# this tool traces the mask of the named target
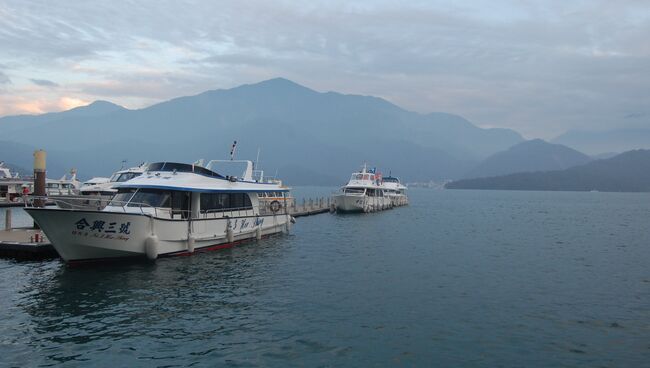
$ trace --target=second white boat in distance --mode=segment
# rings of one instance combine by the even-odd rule
[[[346,185],[341,187],[340,191],[332,196],[335,208],[337,212],[373,212],[388,209],[393,207],[391,199],[385,192],[385,188],[381,185],[381,174],[367,168],[365,163],[361,171],[353,173],[350,179]]]
[[[125,257],[147,257],[151,260],[161,256],[189,254],[198,251],[225,248],[248,239],[257,239],[274,234],[289,231],[293,219],[288,212],[286,204],[275,201],[261,206],[257,194],[271,192],[288,194],[289,188],[273,183],[255,181],[252,177],[252,162],[246,161],[244,172],[239,176],[230,175],[224,176],[211,170],[212,165],[223,166],[224,160],[212,160],[205,167],[191,164],[164,162],[150,164],[142,175],[117,185],[117,193],[106,207],[101,210],[75,209],[74,205],[66,205],[55,208],[25,208],[44,232],[62,258],[69,263]]]
[[[391,176],[390,173],[388,177],[383,177],[381,183],[384,190],[384,195],[387,195],[390,199],[393,207],[404,206],[408,205],[407,187],[400,182],[399,178]]]

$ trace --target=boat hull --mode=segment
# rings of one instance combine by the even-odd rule
[[[394,207],[404,206],[408,205],[408,197],[405,195],[391,195],[389,196],[391,203],[391,205]]]
[[[64,261],[73,263],[93,260],[151,256],[151,249],[147,250],[147,243],[152,243],[155,238],[155,257],[186,254],[196,251],[224,248],[245,240],[287,231],[290,225],[290,215],[252,216],[235,218],[199,219],[190,221],[162,219],[144,214],[101,211],[89,211],[40,208],[25,208],[41,228]]]
[[[388,209],[392,207],[391,200],[387,197],[375,197],[342,194],[333,196],[334,203],[337,211],[342,212],[373,212]]]

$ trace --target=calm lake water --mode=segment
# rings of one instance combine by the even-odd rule
[[[223,251],[135,264],[78,269],[67,268],[59,261],[20,263],[0,259],[0,356],[5,366],[139,366],[345,366],[584,367],[637,367],[650,366],[650,194],[410,190],[411,206],[367,215],[321,215],[299,219],[291,234]],[[330,188],[300,188],[300,194],[328,196]]]

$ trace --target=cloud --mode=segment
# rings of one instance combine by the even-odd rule
[[[64,8],[45,1],[6,1],[0,9],[0,65],[12,71],[12,91],[27,99],[52,101],[68,96],[89,100],[106,97],[124,106],[139,107],[173,97],[282,76],[316,89],[380,96],[418,112],[445,111],[461,114],[478,124],[514,128],[530,136],[550,137],[569,129],[611,128],[627,122],[621,117],[648,109],[650,77],[650,3],[632,0],[614,1],[596,0],[588,2],[495,0],[488,2],[413,1],[399,4],[386,1],[345,2],[341,1],[288,2],[244,1],[221,3],[182,1],[172,2],[130,1],[116,5],[109,1],[69,4]],[[35,69],[43,77],[56,80],[61,85],[44,95],[42,89],[30,89],[25,85],[49,80],[19,79],[18,75],[34,75]],[[57,108],[58,104],[40,104]]]
[[[30,79],[30,81],[36,85],[44,87],[58,87],[60,86],[56,83],[48,80],[42,79]]]
[[[0,85],[2,85],[11,84],[11,80],[6,74],[1,71],[0,72]]]
[[[88,105],[90,101],[74,97],[67,96],[51,98],[47,96],[35,98],[21,96],[17,96],[13,95],[0,95],[0,116],[7,115],[34,114],[40,114],[48,112],[69,110],[76,107]]]

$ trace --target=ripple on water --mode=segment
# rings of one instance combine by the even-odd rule
[[[647,317],[650,297],[646,260],[650,257],[647,226],[649,196],[639,194],[439,191],[411,190],[412,205],[382,213],[341,216],[323,215],[299,219],[292,234],[219,252],[143,263],[71,269],[57,261],[20,263],[0,260],[1,351],[8,366],[97,365],[213,366],[220,363],[240,367],[301,365],[406,366],[644,366],[650,353]]]

